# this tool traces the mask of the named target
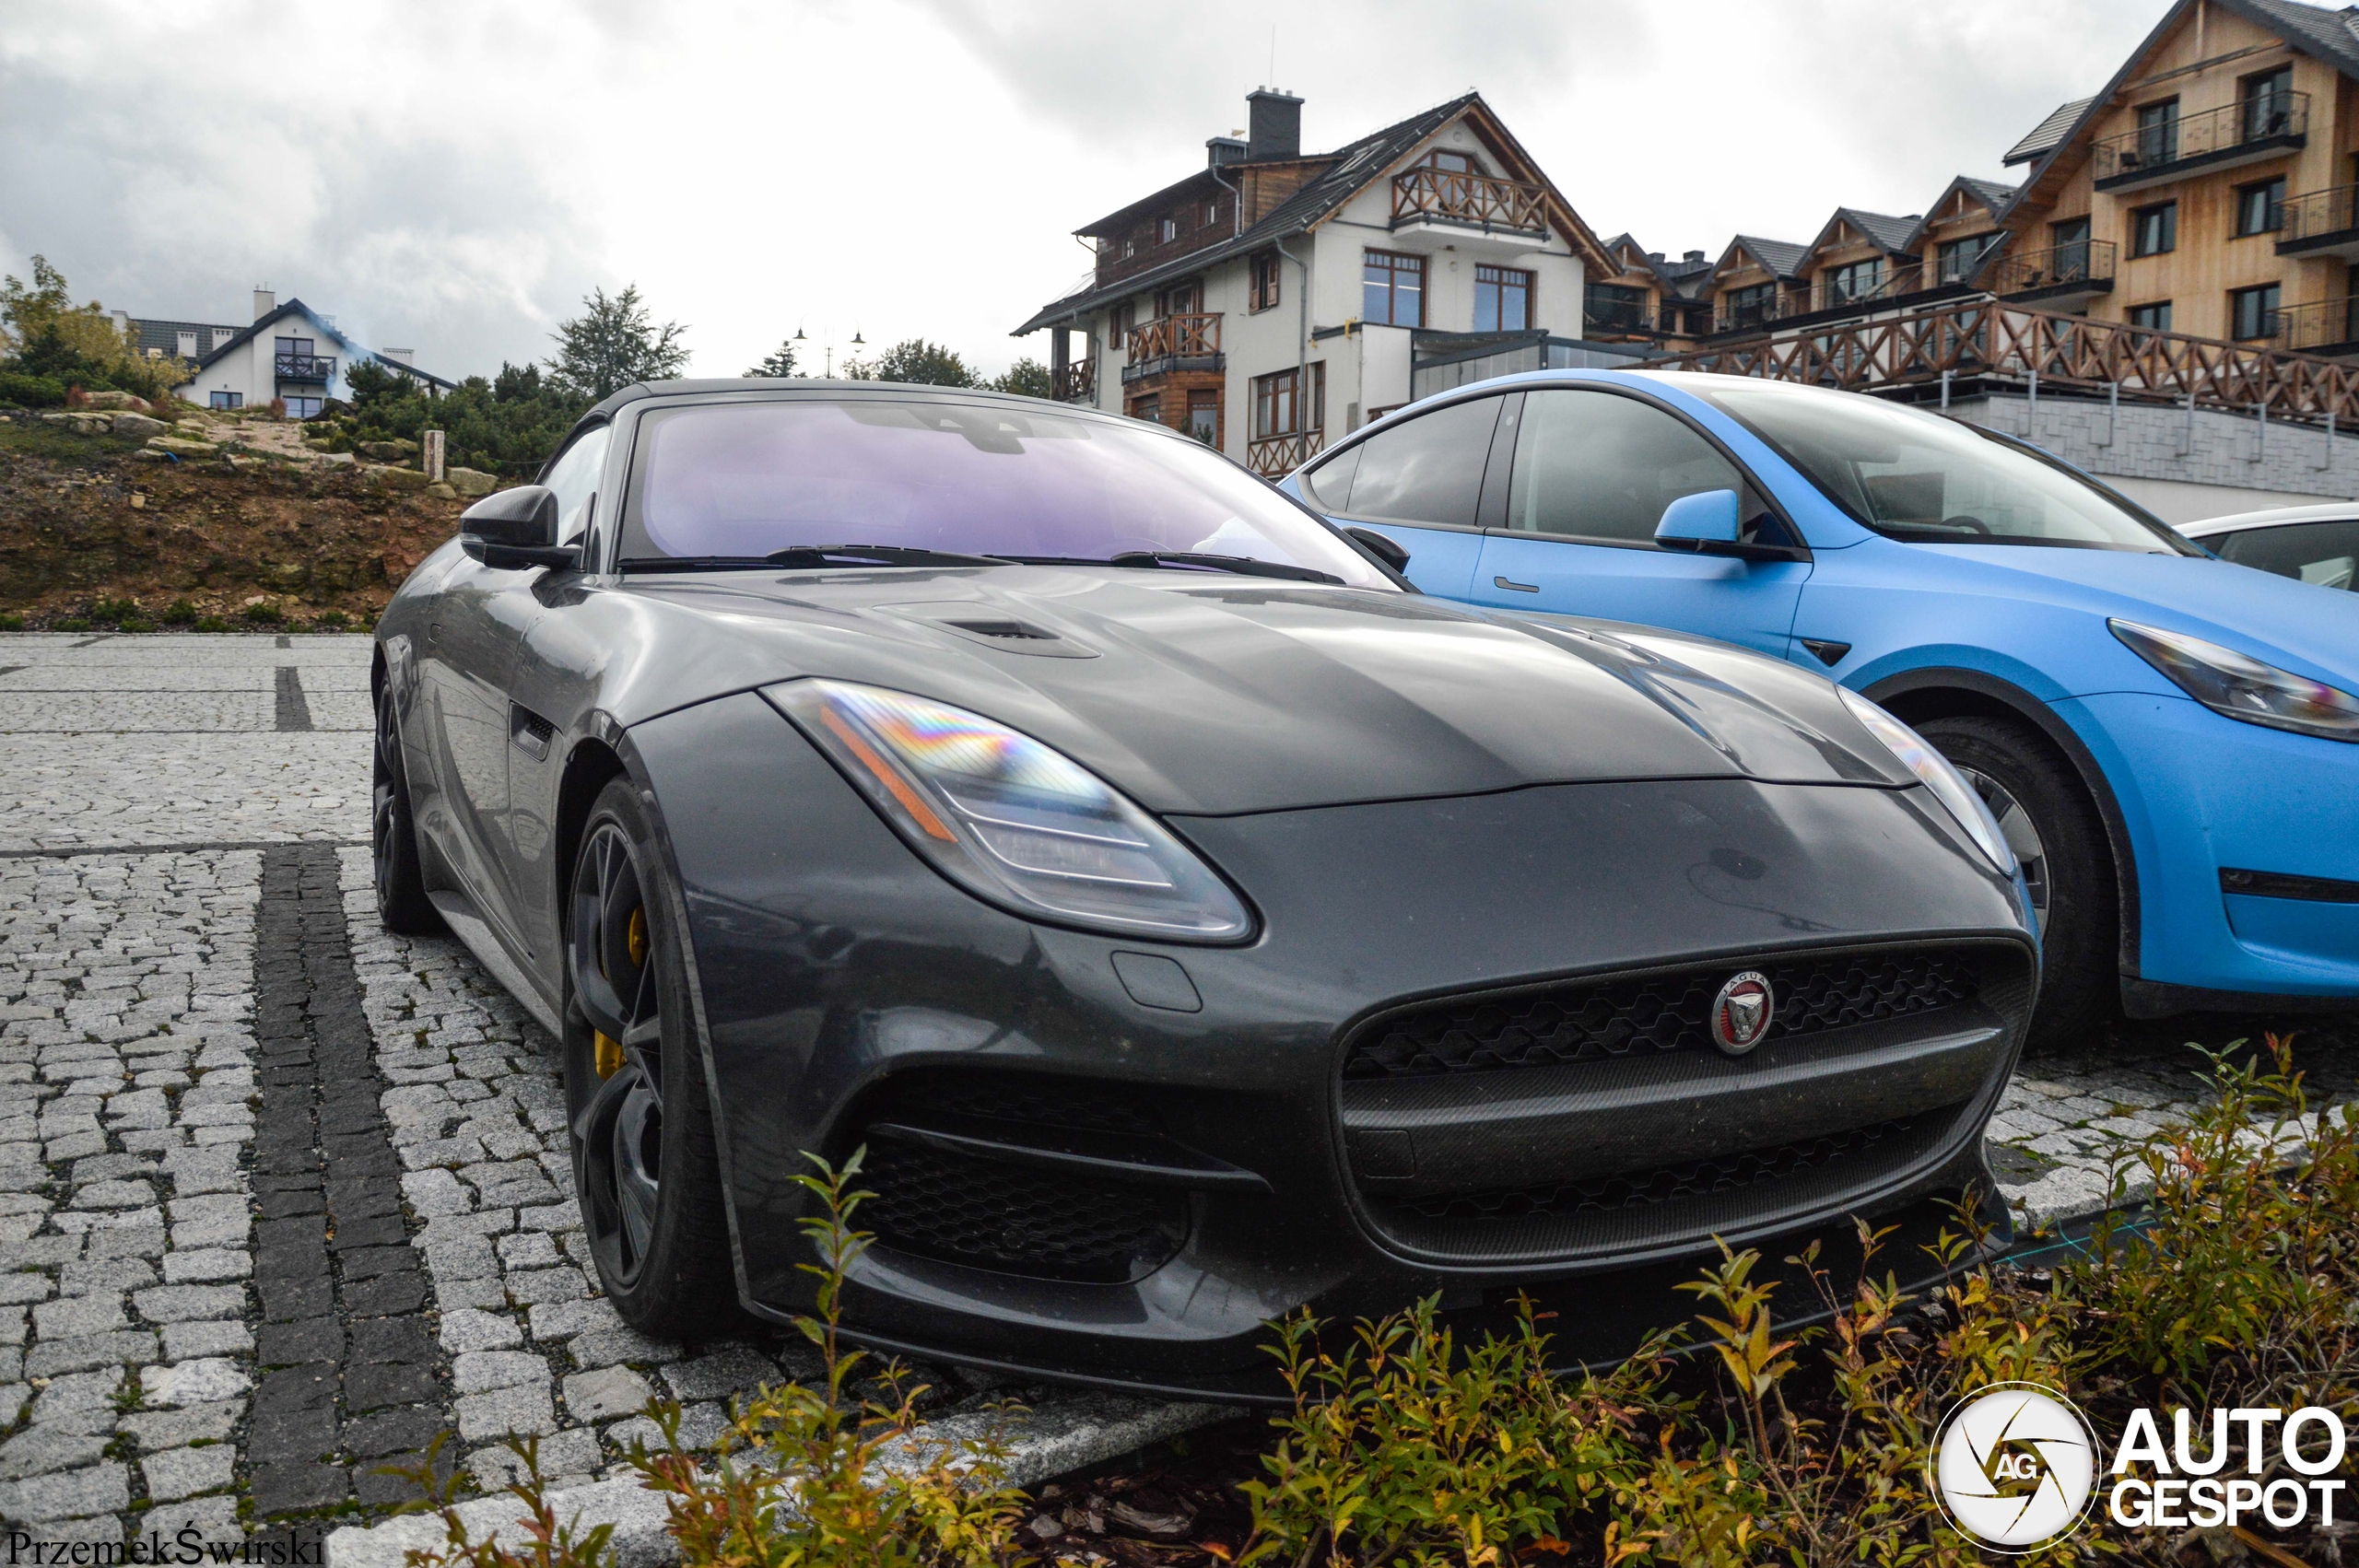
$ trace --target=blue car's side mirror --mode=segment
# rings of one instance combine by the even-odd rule
[[[1658,544],[1667,548],[1703,551],[1713,545],[1737,544],[1742,538],[1739,496],[1735,490],[1723,488],[1686,496],[1672,501],[1662,513],[1654,536]]]

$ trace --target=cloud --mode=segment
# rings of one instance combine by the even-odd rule
[[[2095,89],[2160,15],[2163,0],[1985,0],[1974,6],[1892,6],[1889,0],[1695,0],[1678,8],[1594,0],[1256,0],[1108,5],[1073,0],[710,0],[654,7],[627,0],[418,0],[296,8],[252,0],[178,8],[102,0],[68,6],[0,0],[0,267],[46,253],[82,293],[137,313],[239,322],[253,284],[301,296],[373,345],[414,346],[424,367],[460,375],[547,353],[547,332],[591,287],[639,283],[659,318],[686,321],[697,373],[733,375],[802,326],[810,348],[926,335],[995,370],[1026,347],[1006,333],[1088,266],[1073,228],[1201,167],[1203,140],[1243,123],[1245,92],[1273,76],[1305,98],[1305,143],[1323,150],[1476,86],[1601,234],[1629,228],[1655,249],[1719,248],[1735,230],[1806,239],[1837,204],[1916,212],[1957,171],[1999,176],[2001,152],[2058,102]]]

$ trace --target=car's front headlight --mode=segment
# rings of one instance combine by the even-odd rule
[[[808,678],[769,688],[766,694],[834,762],[913,849],[948,878],[985,900],[1023,916],[1165,940],[1222,942],[1247,937],[1253,923],[1240,898],[1188,848],[1146,813],[1087,770],[1028,736],[967,710],[882,688]]]
[[[2226,647],[2183,634],[2113,618],[2107,625],[2118,639],[2201,705],[2226,717],[2259,725],[2344,742],[2359,742],[2359,697],[2329,685],[2263,663]]]
[[[1848,708],[1937,798],[2004,876],[2016,875],[2017,860],[1993,814],[1955,767],[1923,738],[1877,705],[1848,688],[1837,687]]]

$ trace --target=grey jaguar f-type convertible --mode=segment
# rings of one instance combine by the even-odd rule
[[[1602,1359],[1683,1309],[1669,1290],[1722,1239],[1782,1258],[1796,1236],[1848,1236],[1856,1215],[1926,1237],[1986,1178],[1979,1134],[2015,1058],[2038,973],[2023,887],[1999,829],[1942,758],[1873,706],[1792,666],[1674,633],[1438,603],[1406,586],[1392,545],[1340,532],[1215,451],[1163,427],[1020,397],[863,383],[727,380],[630,387],[593,409],[534,484],[491,495],[401,587],[376,632],[375,860],[380,910],[395,930],[453,930],[562,1043],[578,1188],[601,1279],[621,1316],[650,1332],[692,1340],[806,1306],[805,1158],[867,1151],[850,1321],[870,1343],[1106,1384],[1247,1396],[1265,1390],[1264,1323],[1302,1305],[1330,1318],[1388,1310],[1431,1293],[1470,1326],[1530,1291],[1571,1353]]]

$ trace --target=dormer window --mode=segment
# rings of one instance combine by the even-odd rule
[[[1178,219],[1171,217],[1161,220],[1159,230],[1159,238],[1162,242],[1170,242],[1177,239],[1179,230]]]
[[[1437,149],[1428,153],[1423,161],[1427,166],[1449,172],[1478,174],[1482,172],[1479,165],[1471,154],[1445,149]]]

